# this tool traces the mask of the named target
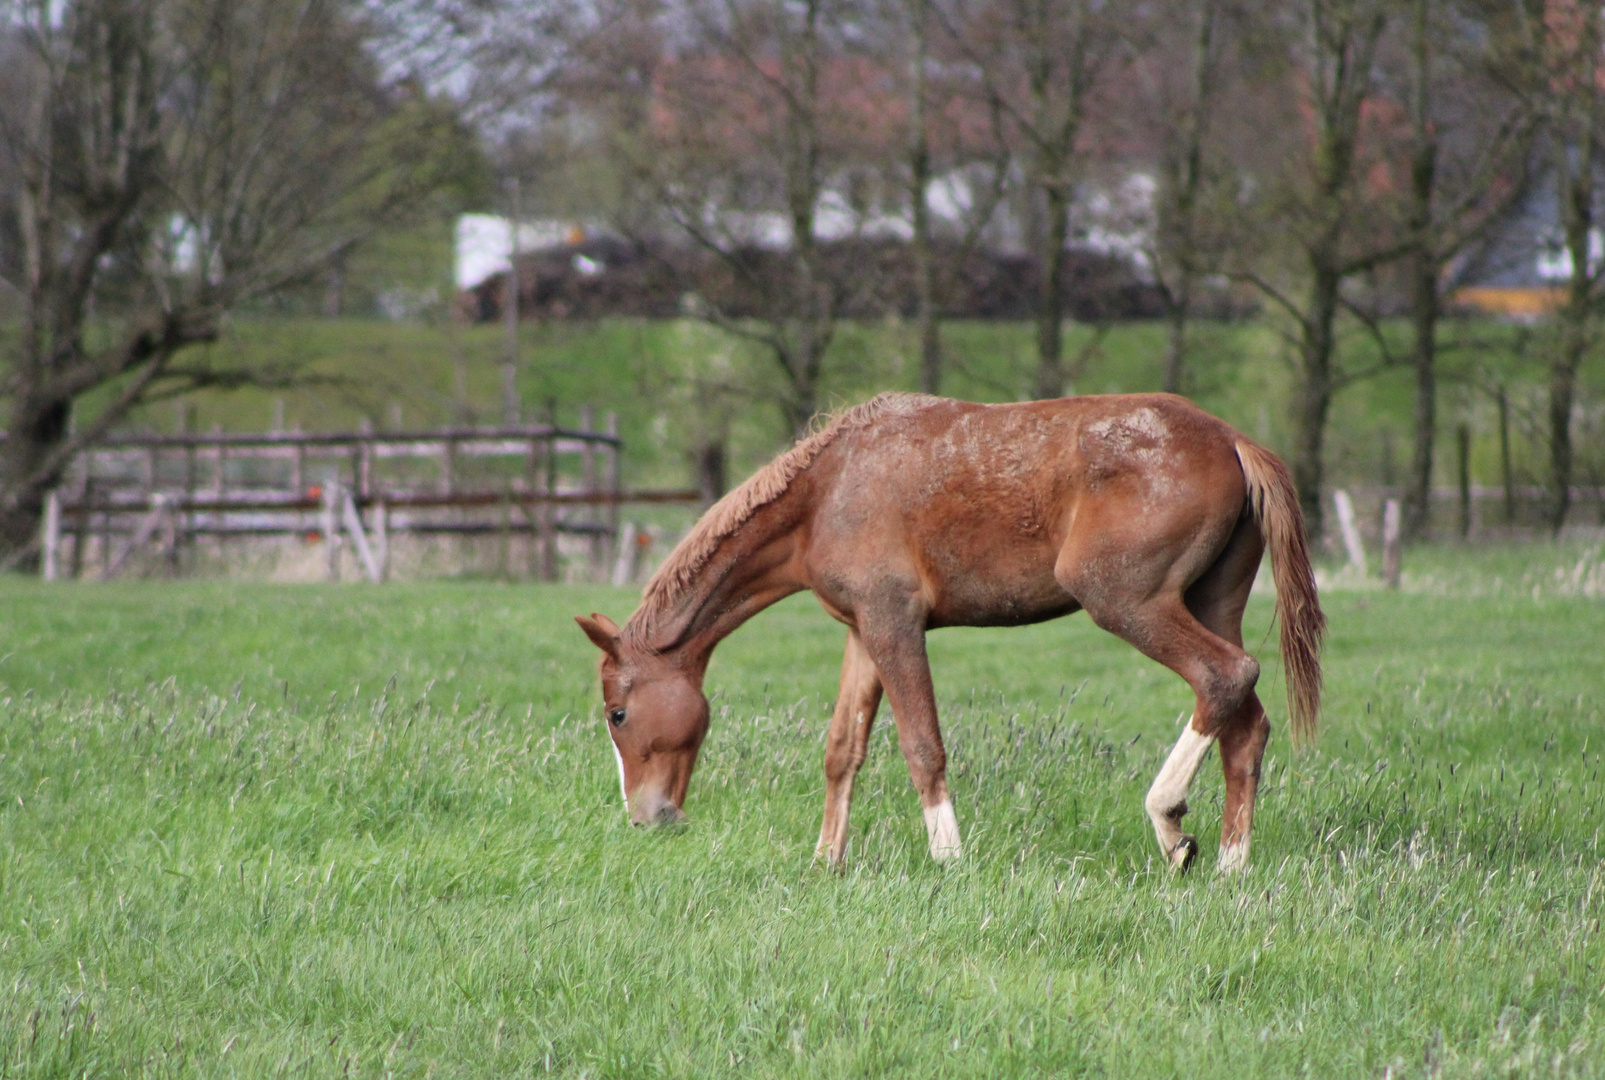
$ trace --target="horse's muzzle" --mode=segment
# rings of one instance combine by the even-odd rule
[[[670,825],[684,821],[686,816],[680,808],[662,797],[645,796],[630,800],[630,822],[636,826],[659,825]]]

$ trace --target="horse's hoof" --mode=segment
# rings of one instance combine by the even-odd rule
[[[1195,837],[1185,833],[1173,846],[1168,854],[1168,859],[1173,870],[1178,873],[1186,873],[1192,865],[1198,853],[1198,844]]]
[[[845,844],[841,852],[833,851],[829,844],[822,841],[816,847],[814,858],[815,865],[822,865],[828,872],[840,874],[846,871],[846,855]]]
[[[1245,873],[1249,866],[1248,854],[1250,849],[1247,839],[1233,843],[1228,843],[1221,848],[1219,859],[1218,868],[1222,875],[1232,875]]]

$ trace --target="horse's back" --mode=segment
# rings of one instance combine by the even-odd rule
[[[1199,482],[1224,481],[1241,497],[1242,483],[1234,445],[1241,436],[1230,426],[1181,397],[1164,393],[1090,396],[990,405],[910,395],[871,423],[846,433],[826,453],[834,503],[841,506],[862,502],[904,515],[934,510],[946,520],[974,516],[1035,531],[1041,518],[1068,500],[1123,491],[1141,493],[1150,505],[1197,495]]]
[[[1054,570],[1067,548],[1076,546],[1141,548],[1152,535],[1218,530],[1215,521],[1236,521],[1245,494],[1232,428],[1182,398],[1160,394],[1081,397],[1000,405],[981,405],[935,398],[905,398],[839,439],[819,460],[809,560],[826,580],[823,595],[906,578],[927,596],[935,623],[1029,622],[1075,610]]]

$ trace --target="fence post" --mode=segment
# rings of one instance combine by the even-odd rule
[[[92,516],[89,508],[94,499],[94,485],[86,464],[79,502],[79,512],[73,526],[73,539],[72,558],[68,568],[68,576],[74,579],[81,578],[92,526]]]
[[[539,525],[540,537],[540,579],[548,582],[557,580],[556,521],[556,508],[553,498],[557,492],[557,479],[555,410],[553,410],[553,424],[546,439],[542,491],[544,497],[540,509]]]
[[[291,469],[291,487],[297,498],[304,498],[307,493],[305,482],[305,472],[306,450],[305,443],[298,439],[295,443]],[[291,434],[295,436],[302,435],[298,422]]]
[[[443,442],[441,451],[440,466],[440,487],[441,493],[448,496],[453,494],[455,486],[456,456],[457,443],[455,439],[449,436]]]
[[[607,532],[607,542],[614,547],[612,554],[616,561],[619,538],[619,509],[620,473],[618,451],[616,444],[610,441],[606,446],[605,482],[607,491],[610,496],[605,517]],[[604,431],[612,440],[618,437],[618,414],[611,411],[605,414]]]
[[[196,445],[192,439],[194,405],[181,403],[178,412],[178,434],[185,437],[183,456],[182,500],[186,506],[194,501],[197,479]],[[193,511],[186,509],[183,524],[184,541],[192,544],[196,519]]]
[[[162,523],[162,535],[161,539],[163,555],[167,563],[167,572],[170,577],[176,577],[179,569],[178,536],[178,510],[171,500],[166,500]]]
[[[634,567],[634,551],[636,543],[637,528],[634,522],[627,522],[617,538],[618,542],[611,579],[611,584],[615,587],[624,587],[631,583]]]
[[[339,494],[339,481],[331,478],[326,481],[321,490],[322,504],[320,525],[326,547],[326,581],[339,582],[339,540],[336,511]]]
[[[41,540],[41,573],[44,581],[52,582],[58,579],[58,549],[60,541],[61,523],[61,506],[59,493],[53,489],[46,495]]]
[[[1339,489],[1332,494],[1343,539],[1350,563],[1362,578],[1367,574],[1366,557],[1357,524],[1351,499],[1347,491]]]
[[[388,510],[388,504],[382,498],[374,506],[374,521],[376,552],[379,569],[379,579],[381,583],[389,581],[390,561]]]
[[[1401,564],[1401,508],[1398,499],[1387,499],[1384,506],[1382,538],[1383,544],[1383,567],[1382,571],[1384,584],[1387,588],[1396,589],[1400,586]]]
[[[360,436],[356,458],[354,465],[356,494],[359,498],[366,499],[370,496],[374,453],[373,442],[374,425],[371,419],[364,417],[360,423]]]
[[[103,579],[108,580],[118,575],[131,559],[147,545],[169,513],[166,496],[162,493],[153,493],[148,500],[148,512],[137,523],[126,544],[104,572]]]
[[[221,424],[214,424],[211,430],[211,435],[214,441],[213,454],[214,458],[213,497],[220,502],[224,499],[226,487],[226,449],[223,439],[224,430]]]
[[[1469,536],[1471,525],[1471,499],[1469,457],[1470,449],[1470,432],[1468,424],[1462,423],[1456,429],[1460,512],[1458,525],[1460,538],[1464,539]]]
[[[522,575],[527,579],[540,579],[540,564],[541,538],[544,534],[542,524],[543,505],[541,498],[543,478],[539,438],[530,438],[527,442],[520,505],[529,526],[528,535],[522,554]]]
[[[100,516],[100,552],[101,574],[104,579],[111,565],[112,555],[112,514],[109,503],[102,508]]]
[[[580,408],[580,428],[584,438],[582,446],[582,465],[583,489],[587,496],[594,496],[598,490],[597,459],[597,445],[592,437],[595,427],[594,406],[587,404]],[[588,537],[589,555],[589,576],[593,581],[601,575],[604,553],[603,538],[599,531],[592,531]],[[600,507],[594,503],[587,503],[583,519],[587,526],[600,525]]]
[[[381,577],[379,564],[369,546],[353,494],[348,491],[342,493],[341,508],[345,527],[350,536],[371,583],[378,584]]]
[[[501,578],[510,580],[514,578],[512,544],[512,482],[510,478],[504,478],[500,512],[498,535],[498,573]]]
[[[1509,440],[1508,399],[1505,387],[1502,383],[1497,390],[1496,400],[1498,413],[1501,477],[1503,487],[1505,522],[1508,526],[1514,524],[1515,516],[1514,490]]]

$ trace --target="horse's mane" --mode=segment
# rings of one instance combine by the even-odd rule
[[[713,505],[692,528],[660,566],[646,586],[641,604],[626,624],[625,634],[636,644],[644,645],[684,591],[690,587],[721,544],[760,509],[783,495],[797,475],[809,467],[820,453],[842,434],[864,427],[886,414],[910,412],[933,399],[924,395],[905,393],[884,393],[869,401],[832,415],[815,431],[763,467]]]

